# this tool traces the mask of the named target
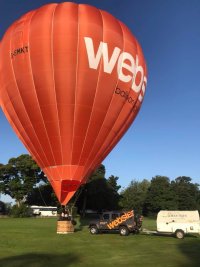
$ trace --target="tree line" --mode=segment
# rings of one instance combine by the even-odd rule
[[[200,189],[198,184],[192,182],[192,178],[185,176],[180,176],[171,181],[167,176],[155,176],[150,181],[146,179],[140,181],[132,180],[128,186],[122,189],[118,183],[119,177],[112,175],[106,179],[106,173],[105,166],[101,164],[89,178],[87,183],[80,188],[70,202],[77,207],[79,213],[84,215],[86,210],[93,210],[99,212],[106,210],[129,209],[133,209],[138,213],[148,216],[156,214],[161,210],[200,210]],[[0,192],[10,196],[15,200],[17,207],[25,204],[30,205],[55,206],[59,206],[57,199],[47,179],[44,174],[33,159],[28,155],[24,154],[16,158],[11,158],[7,164],[0,164]],[[0,201],[0,213],[3,204]]]

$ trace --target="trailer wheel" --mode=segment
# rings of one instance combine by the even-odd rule
[[[123,236],[128,236],[129,235],[129,231],[127,227],[125,226],[121,226],[119,230],[120,235]]]
[[[90,233],[94,235],[94,234],[98,234],[98,228],[94,225],[90,227]]]
[[[183,239],[185,235],[184,231],[179,229],[177,230],[176,230],[175,234],[176,238],[181,239]]]

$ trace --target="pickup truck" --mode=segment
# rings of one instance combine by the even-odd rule
[[[97,234],[101,232],[119,232],[121,236],[126,236],[130,233],[139,233],[140,230],[142,225],[142,216],[136,215],[138,216],[135,215],[133,210],[129,211],[115,211],[103,212],[100,216],[100,218],[92,221],[89,224],[90,233],[93,234]]]

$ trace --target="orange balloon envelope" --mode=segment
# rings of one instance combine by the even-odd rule
[[[66,2],[59,4],[49,4],[28,13],[12,24],[3,37],[0,47],[0,100],[2,109],[14,130],[38,164],[47,176],[61,204],[65,204],[69,201],[80,185],[86,182],[89,175],[97,167],[113,148],[126,131],[137,115],[143,99],[147,82],[146,65],[140,45],[126,26],[108,13],[88,5]]]

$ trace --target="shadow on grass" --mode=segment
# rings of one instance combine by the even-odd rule
[[[188,238],[187,236],[184,240],[180,240],[180,244],[178,246],[181,252],[188,258],[189,262],[188,264],[188,262],[180,266],[183,267],[199,267],[200,265],[200,238],[193,238],[192,240],[190,236],[190,240],[186,239]]]
[[[139,234],[144,235],[155,236],[167,238],[176,238],[174,234],[168,233],[157,232],[153,233],[142,232]],[[195,239],[199,237],[196,236],[191,234],[188,234],[187,233],[186,238],[191,237],[189,238]]]
[[[78,217],[80,218],[76,219],[77,225],[75,227],[75,232],[82,231],[83,229],[88,227],[89,225],[89,219],[87,218]]]
[[[32,253],[28,253],[30,254],[26,254],[15,256],[0,259],[0,266],[5,267],[22,267],[26,266],[33,267],[56,267],[60,266],[65,267],[72,265],[70,264],[75,264],[79,262],[80,262],[79,257],[78,258],[76,254],[65,254],[67,255],[61,254],[50,254]]]

